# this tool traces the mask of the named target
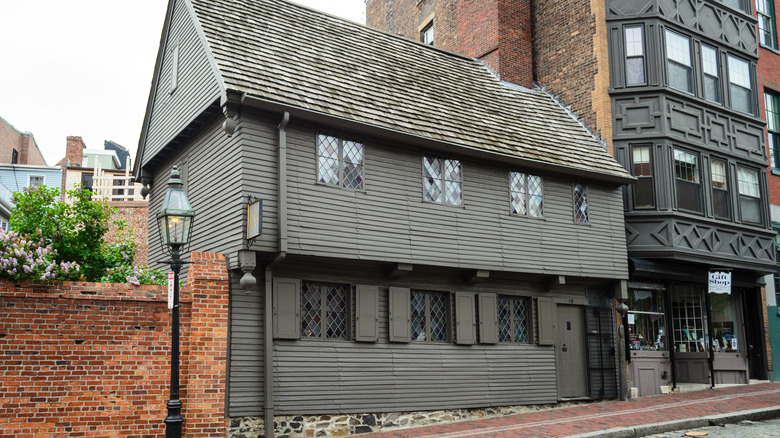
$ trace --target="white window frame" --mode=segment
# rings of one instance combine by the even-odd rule
[[[45,175],[28,175],[28,178],[27,187],[32,188],[34,188],[40,186],[44,186],[46,185],[45,180]],[[33,178],[40,178],[40,183],[33,186],[32,183]]]

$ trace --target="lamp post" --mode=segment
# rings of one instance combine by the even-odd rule
[[[170,175],[169,186],[157,217],[163,248],[167,250],[171,256],[170,264],[173,272],[172,328],[171,373],[170,396],[167,405],[168,414],[164,421],[166,426],[166,438],[180,438],[182,434],[182,425],[184,420],[181,414],[182,404],[179,398],[179,272],[183,263],[180,259],[181,250],[189,245],[190,234],[195,214],[183,189],[178,168],[174,166]]]

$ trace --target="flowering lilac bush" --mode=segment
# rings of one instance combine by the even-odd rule
[[[16,279],[31,279],[42,281],[77,279],[81,276],[79,263],[73,262],[57,261],[57,254],[50,244],[46,244],[39,229],[35,235],[23,235],[13,231],[6,232],[0,229],[0,278]]]
[[[145,267],[125,266],[119,266],[112,268],[107,268],[105,275],[100,278],[100,282],[113,283],[122,283],[126,282],[137,286],[142,285],[163,285],[167,284],[167,276],[162,270]]]

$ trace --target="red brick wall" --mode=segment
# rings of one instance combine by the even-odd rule
[[[764,93],[765,89],[769,89],[780,94],[780,55],[772,51],[759,46],[759,58],[757,67],[758,81],[759,87],[758,94],[760,106],[760,115],[763,120],[766,120],[766,116],[764,100]],[[770,169],[768,178],[770,203],[774,205],[780,205],[780,176],[771,174],[771,162],[768,169]],[[780,0],[774,0],[775,19],[780,18]],[[767,150],[767,159],[770,156]]]
[[[455,2],[443,0],[426,0],[418,3],[418,0],[366,0],[366,21],[367,25],[409,38],[420,42],[420,35],[421,27],[428,23],[429,19],[433,16],[434,28],[434,46],[451,51],[457,51],[457,40],[455,16]]]
[[[83,149],[86,148],[82,138],[78,136],[68,136],[66,139],[66,153],[65,158],[69,161],[69,165],[76,166],[81,166],[83,161]]]
[[[45,161],[35,142],[33,135],[29,133],[22,134],[9,124],[0,119],[0,163],[12,163],[12,152],[15,148],[19,154],[18,164],[41,165],[46,165]]]
[[[151,437],[164,435],[165,403],[168,399],[170,376],[170,313],[167,307],[167,292],[161,287],[68,282],[49,285],[0,281],[0,355],[3,359],[0,363],[0,438],[93,436]],[[224,386],[227,346],[227,273],[223,255],[193,252],[188,285],[181,293],[181,398],[184,404],[185,436],[224,437]]]

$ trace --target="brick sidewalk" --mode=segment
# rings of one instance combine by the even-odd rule
[[[362,438],[391,438],[408,437],[423,438],[496,437],[509,438],[532,437],[562,437],[620,427],[628,427],[677,420],[780,406],[780,383],[762,383],[753,385],[745,385],[639,398],[623,402],[617,401],[597,402],[583,405],[470,421],[465,421],[361,435]]]

